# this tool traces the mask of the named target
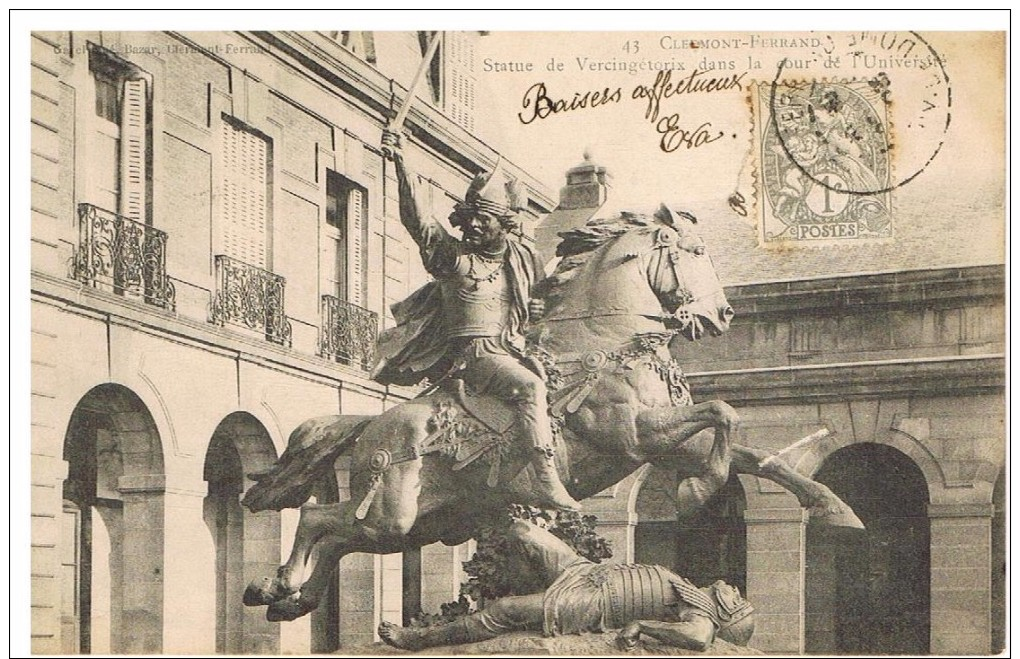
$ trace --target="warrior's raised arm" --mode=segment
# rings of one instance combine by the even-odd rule
[[[429,273],[434,275],[436,270],[442,270],[450,268],[456,256],[452,249],[442,249],[443,245],[452,247],[458,241],[436,222],[423,219],[425,215],[420,204],[415,181],[416,174],[408,168],[403,156],[401,135],[387,130],[383,132],[382,144],[387,157],[394,162],[398,188],[399,219],[419,247],[424,266]]]

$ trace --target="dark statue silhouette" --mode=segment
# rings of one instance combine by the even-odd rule
[[[253,511],[300,506],[301,518],[289,560],[273,576],[251,583],[243,596],[246,605],[266,605],[269,620],[291,620],[315,610],[341,557],[352,552],[393,553],[441,541],[452,546],[463,542],[511,503],[566,509],[620,481],[647,462],[682,476],[676,497],[680,515],[693,513],[726,482],[732,469],[772,480],[795,494],[813,522],[861,528],[858,518],[827,487],[795,472],[779,456],[731,443],[739,415],[723,401],[692,403],[683,372],[667,348],[671,340],[696,340],[726,331],[733,315],[692,215],[662,206],[653,214],[622,213],[565,233],[557,253],[562,258],[553,274],[544,280],[527,265],[507,263],[527,250],[506,246],[505,197],[496,173],[479,176],[451,219],[465,234],[462,242],[422,222],[395,137],[386,142],[398,166],[402,217],[437,280],[408,300],[413,310],[397,309],[398,326],[381,345],[383,381],[411,384],[427,376],[439,384],[378,416],[333,416],[310,419],[292,432],[287,450],[245,495],[243,504]],[[331,504],[306,504],[317,482],[333,476],[335,460],[350,455],[350,501]],[[501,319],[449,306],[450,295],[485,290],[507,307]],[[482,329],[482,336],[444,336],[443,319],[461,314]],[[520,280],[530,271],[536,278],[528,287]]]

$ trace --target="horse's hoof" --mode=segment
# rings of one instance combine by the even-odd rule
[[[279,579],[265,577],[261,579],[253,579],[246,588],[243,595],[243,603],[247,606],[263,606],[268,605],[285,598],[295,592],[294,590],[288,590],[284,588]]]
[[[274,622],[292,621],[307,614],[317,607],[303,600],[298,592],[283,599],[278,600],[269,605],[266,614],[267,621]]]
[[[246,588],[243,595],[243,604],[246,606],[260,606],[269,605],[280,598],[274,595],[272,585],[274,581],[268,577],[260,579],[253,579]]]
[[[853,529],[864,530],[865,526],[854,512],[844,504],[832,506],[821,505],[813,507],[809,511],[809,521],[818,525],[849,528]]]
[[[850,507],[825,485],[818,484],[820,492],[813,505],[809,506],[809,521],[818,525],[864,530],[865,526]]]

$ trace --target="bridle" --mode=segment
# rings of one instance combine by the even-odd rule
[[[628,262],[637,259],[645,266],[643,271],[647,272],[647,258],[651,255],[664,250],[676,283],[676,289],[671,293],[679,299],[678,311],[673,313],[660,313],[656,315],[635,313],[630,311],[607,309],[597,309],[584,313],[543,318],[542,323],[549,323],[574,320],[586,320],[598,318],[620,316],[638,316],[648,318],[665,323],[678,320],[685,326],[692,321],[690,314],[686,313],[686,318],[675,315],[684,307],[697,300],[690,291],[681,284],[685,281],[681,272],[682,252],[688,252],[700,257],[705,253],[703,244],[687,248],[683,244],[684,234],[672,227],[663,226],[657,229],[654,244],[642,251],[629,252],[625,255]]]

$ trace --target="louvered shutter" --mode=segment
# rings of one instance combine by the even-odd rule
[[[268,146],[266,140],[225,120],[222,124],[223,181],[221,205],[221,215],[223,224],[224,254],[260,268],[267,268],[268,170]]]
[[[458,32],[448,32],[444,34],[443,52],[444,56],[443,60],[444,102],[447,115],[462,127],[469,131],[474,131],[475,98],[476,79],[474,69],[475,45],[472,33]]]
[[[364,211],[364,193],[360,188],[352,187],[348,196],[348,212],[347,241],[350,271],[349,298],[351,302],[360,306],[364,306],[363,295],[364,268],[363,249],[363,233],[365,224]]]
[[[120,188],[119,213],[129,219],[145,222],[146,196],[146,81],[141,79],[123,81],[123,98],[121,115],[120,152]]]

